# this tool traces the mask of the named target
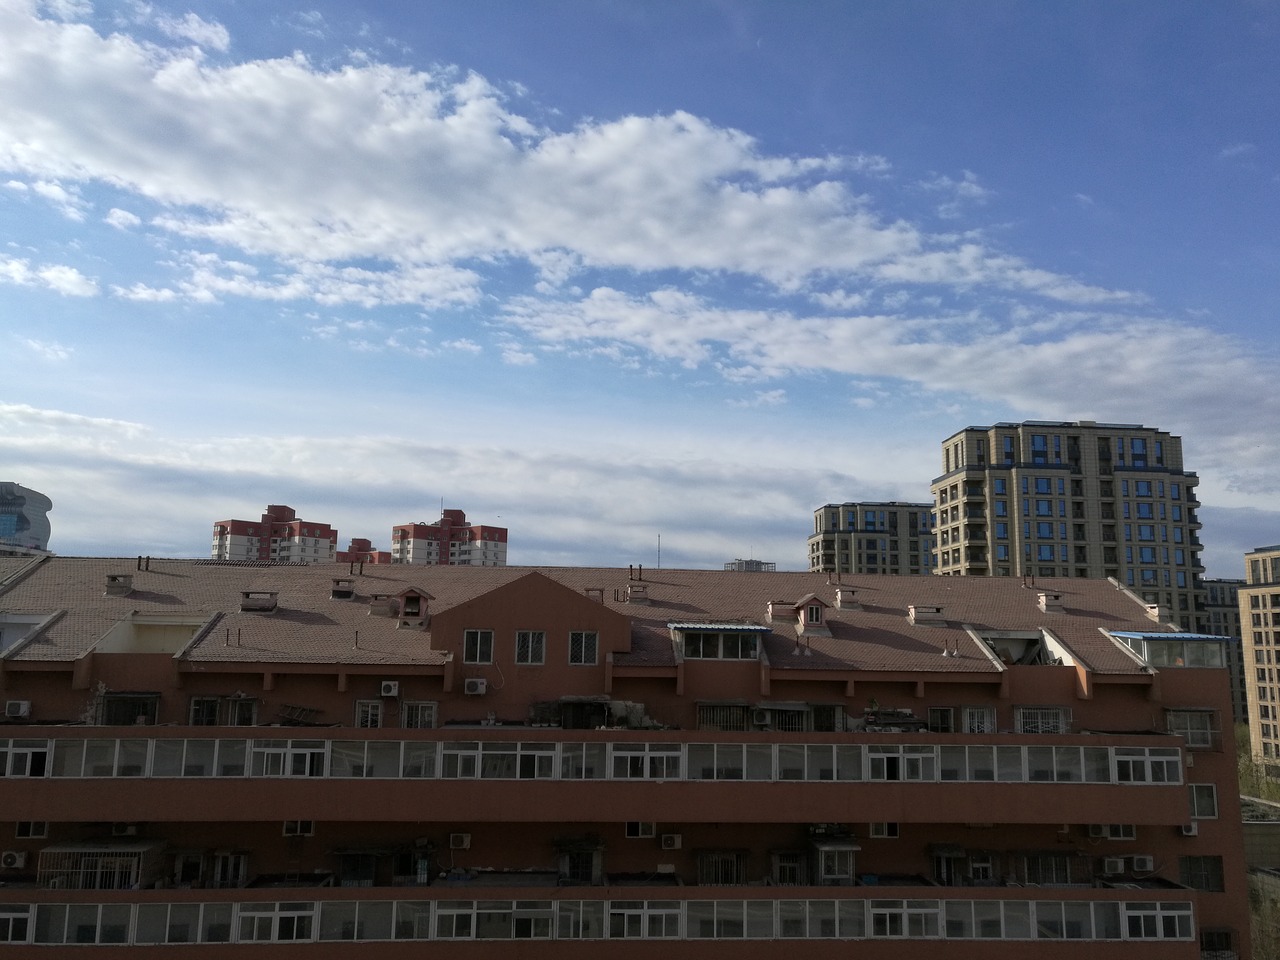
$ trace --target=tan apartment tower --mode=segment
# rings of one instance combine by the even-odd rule
[[[942,473],[930,484],[937,515],[935,572],[944,575],[1038,577],[1112,578],[1161,610],[1159,618],[1188,630],[1206,629],[1196,490],[1198,476],[1184,469],[1181,438],[1157,429],[1135,424],[1030,421],[968,427],[947,438],[942,445]]]
[[[880,502],[828,503],[815,510],[813,534],[808,539],[809,571],[833,573],[922,574],[931,572],[933,560],[933,504],[927,503]]]
[[[1280,544],[1257,548],[1245,555],[1246,582],[1237,589],[1246,669],[1251,670],[1250,682],[1246,683],[1248,718],[1252,751],[1263,763],[1268,776],[1280,779],[1280,704],[1277,700],[1277,677],[1280,643]]]

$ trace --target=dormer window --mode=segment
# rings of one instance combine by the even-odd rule
[[[822,621],[822,606],[819,604],[810,604],[806,606],[805,622],[809,624],[820,624]]]
[[[767,631],[757,626],[740,626],[725,624],[670,624],[671,628],[686,660],[758,660],[761,640]]]

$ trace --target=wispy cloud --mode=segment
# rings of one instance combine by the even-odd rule
[[[60,264],[32,264],[28,259],[0,257],[0,283],[8,283],[20,286],[44,288],[65,296],[84,297],[95,296],[98,292],[97,281],[84,275],[74,267]]]
[[[74,350],[54,341],[47,342],[29,338],[19,338],[20,343],[47,361],[56,362],[67,361],[71,356]]]

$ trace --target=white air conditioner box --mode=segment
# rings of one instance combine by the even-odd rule
[[[1125,863],[1124,858],[1116,857],[1111,857],[1103,859],[1102,873],[1105,875],[1115,875],[1123,873],[1125,868]]]
[[[449,846],[451,850],[466,850],[470,848],[471,844],[471,833],[451,833],[449,837]]]
[[[21,869],[26,866],[27,858],[27,851],[4,851],[0,853],[0,868],[7,869]]]
[[[111,830],[112,836],[121,837],[128,837],[137,836],[138,832],[138,826],[134,823],[113,823]]]
[[[487,680],[484,678],[467,678],[464,680],[463,691],[465,695],[485,695],[487,688]]]
[[[1198,836],[1198,823],[1192,822],[1188,824],[1182,825],[1180,829],[1183,836],[1190,837]]]
[[[5,706],[5,716],[9,718],[29,718],[31,711],[31,701],[27,700],[8,700]]]
[[[1132,856],[1132,867],[1135,872],[1152,872],[1155,868],[1154,857],[1149,855]]]
[[[660,842],[662,850],[677,850],[682,848],[682,835],[677,833],[670,834],[662,834]]]
[[[386,698],[394,698],[399,696],[400,690],[400,686],[399,681],[391,680],[383,680],[380,684],[380,696]]]
[[[1090,824],[1088,828],[1088,834],[1090,838],[1105,838],[1107,835],[1107,830],[1105,825],[1101,824]]]

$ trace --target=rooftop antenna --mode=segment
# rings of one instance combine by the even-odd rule
[[[657,562],[654,569],[661,569],[661,535],[657,534]]]

